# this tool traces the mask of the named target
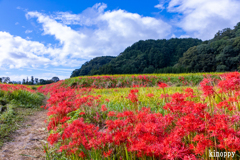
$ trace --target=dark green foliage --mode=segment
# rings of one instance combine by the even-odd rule
[[[190,48],[184,53],[182,58],[180,58],[178,64],[175,66],[180,66],[194,72],[212,72],[219,71],[217,72],[232,71],[237,71],[240,63],[240,23],[238,23],[234,28],[234,29],[227,28],[217,32],[214,38],[208,41],[204,41],[201,45],[195,46]]]
[[[127,48],[122,53],[109,63],[101,67],[97,70],[92,70],[89,75],[104,74],[131,74],[152,73],[158,69],[170,66],[172,66],[177,63],[178,60],[189,47],[197,45],[202,42],[201,40],[189,38],[187,39],[180,39],[174,38],[176,39],[164,40],[166,39],[160,40],[152,40],[140,41]]]
[[[22,84],[26,84],[25,78],[24,80],[23,78]]]
[[[76,69],[72,72],[71,77],[75,77],[85,75],[89,75],[91,70],[96,69],[96,71],[100,67],[108,63],[113,59],[117,57],[107,56],[103,56],[101,57],[97,57],[93,59],[88,62],[84,63],[80,69]]]
[[[191,71],[189,69],[181,67],[166,67],[164,68],[163,68],[155,70],[154,74],[155,73],[188,73]]]
[[[41,79],[40,80],[37,78],[33,79],[35,78],[32,76],[31,77],[31,81],[30,82],[26,82],[25,79],[23,79],[22,84],[33,85],[41,85],[50,84],[55,82],[59,82],[57,81],[61,80],[57,77],[53,77],[53,78],[49,80]],[[28,78],[27,79],[28,81]]]
[[[167,67],[172,66],[177,63],[180,57],[182,57],[184,52],[189,48],[197,45],[201,43],[202,41],[198,39],[186,38],[188,39],[180,39],[175,38],[168,40],[165,39],[161,40],[148,40],[144,41],[142,40],[133,44],[131,47],[126,48],[124,52],[120,53],[120,55],[115,58],[109,59],[109,57],[99,57],[95,58],[89,62],[87,62],[79,69],[74,70],[71,76],[72,77],[86,75],[91,75],[114,74],[133,74],[150,73],[154,73],[156,70]],[[103,62],[99,65],[98,61],[106,59],[105,64]],[[109,62],[106,61],[109,60]]]
[[[40,85],[49,84],[54,83],[54,81],[52,80],[48,80],[40,79],[39,82]]]
[[[31,76],[31,80],[30,84],[34,85],[32,84],[34,84],[34,78],[35,77]]]
[[[58,82],[60,79],[57,77],[53,77],[51,80],[54,82]]]
[[[35,78],[35,83],[38,84],[38,78]]]

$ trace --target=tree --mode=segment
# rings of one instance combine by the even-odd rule
[[[41,79],[39,80],[40,84],[49,84],[55,82],[52,80],[47,80]]]
[[[13,84],[21,84],[21,82],[19,81],[12,81]]]
[[[39,80],[40,84],[46,84],[44,82],[46,81],[43,79],[41,79]]]
[[[28,78],[27,76],[26,83],[27,85],[28,83]]]
[[[155,69],[154,68],[151,64],[149,67],[144,69],[143,72],[144,73],[153,73]]]
[[[26,84],[25,78],[24,80],[23,78],[22,84]]]
[[[0,78],[0,83],[2,83],[2,78]]]
[[[38,84],[38,78],[35,78],[35,83]]]
[[[2,77],[2,83],[9,83],[10,82],[10,78],[8,77]]]
[[[108,63],[113,59],[117,57],[107,56],[101,56],[103,57],[98,57],[94,58],[88,62],[86,62],[82,65],[80,69],[76,69],[72,72],[71,77],[75,77],[80,76],[89,75],[91,70],[95,70],[100,68],[102,66]]]
[[[228,70],[229,68],[227,66],[223,65],[219,65],[218,64],[217,69],[216,71],[219,72],[223,72]]]
[[[33,86],[34,82],[34,78],[35,77],[31,76],[31,83]]]
[[[53,77],[51,80],[54,82],[58,82],[60,79],[57,77]]]

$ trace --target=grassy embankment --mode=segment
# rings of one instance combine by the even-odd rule
[[[0,147],[2,146],[4,142],[10,140],[10,134],[18,128],[25,119],[26,116],[30,115],[36,111],[40,109],[40,107],[43,103],[44,98],[43,94],[37,92],[25,86],[21,85],[16,85],[0,84]]]

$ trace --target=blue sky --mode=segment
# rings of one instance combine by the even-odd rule
[[[50,79],[54,76],[58,76],[61,79],[69,78],[73,70],[80,67],[85,62],[95,57],[109,55],[116,56],[123,51],[127,47],[140,40],[153,39],[169,39],[173,37],[182,38],[189,37],[198,38],[204,40],[211,39],[217,31],[226,28],[233,28],[240,20],[240,0],[185,0],[143,0],[139,1],[133,0],[129,1],[125,0],[118,1],[106,0],[101,1],[91,0],[86,1],[74,0],[0,0],[0,77],[9,77],[15,81],[20,81],[24,78],[32,76],[37,78]]]

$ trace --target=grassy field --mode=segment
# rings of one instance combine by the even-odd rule
[[[236,72],[224,74],[212,73],[206,75],[200,74],[172,74],[150,75],[128,75],[79,77],[70,79],[38,88],[38,91],[43,93],[49,96],[47,107],[49,111],[48,116],[48,129],[50,133],[48,140],[49,144],[54,146],[50,149],[45,147],[46,154],[48,159],[145,159],[214,159],[211,152],[225,153],[232,153],[226,157],[218,157],[218,159],[239,159],[240,143],[239,133],[240,131],[239,113],[240,109],[240,74]]]
[[[215,79],[220,77],[218,76],[222,74],[223,73],[190,73],[186,74],[156,74],[134,75],[114,75],[92,76],[86,76],[78,77],[67,79],[61,83],[67,86],[76,87],[107,88],[121,88],[139,86],[144,87],[148,87],[157,86],[159,82],[160,83],[162,82],[167,83],[172,86],[195,86],[197,85],[206,77]]]

